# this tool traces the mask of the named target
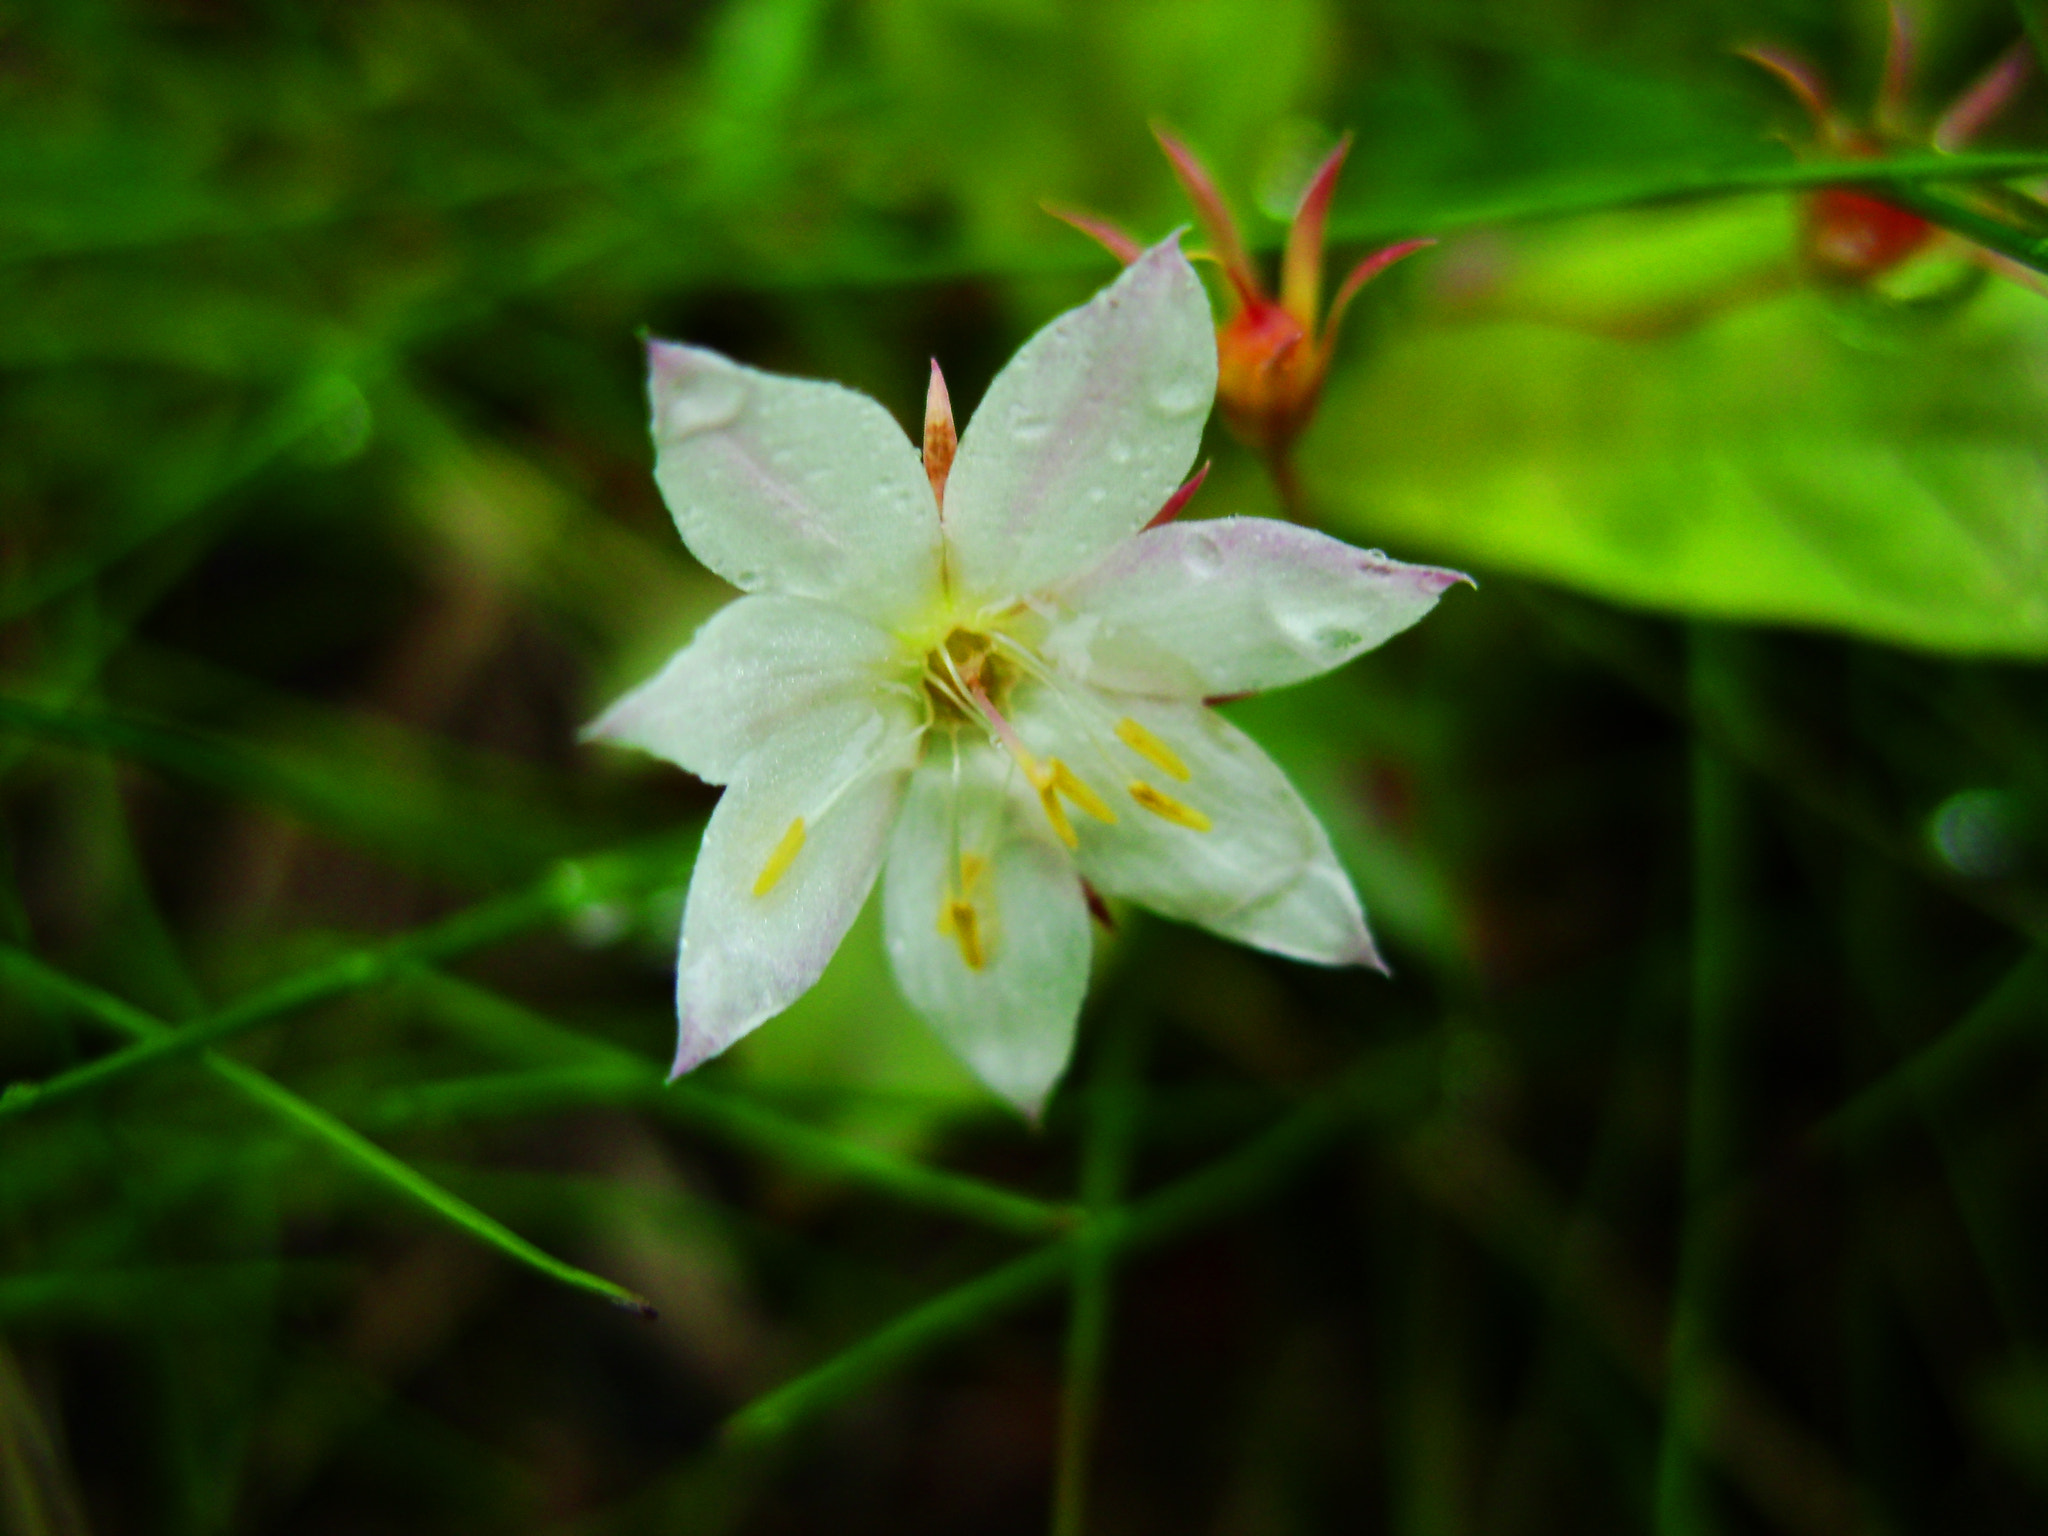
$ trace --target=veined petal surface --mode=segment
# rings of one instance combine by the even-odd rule
[[[866,700],[893,687],[905,689],[899,643],[875,623],[834,604],[776,594],[745,596],[723,608],[653,677],[614,702],[584,735],[643,748],[715,784],[729,783],[745,759],[779,733],[823,708]]]
[[[816,981],[855,918],[877,875],[916,750],[919,716],[909,702],[886,698],[826,707],[786,726],[745,758],[709,821],[686,901],[677,978],[679,1037],[674,1072],[680,1074],[720,1051],[795,1000]]]
[[[1113,285],[1037,333],[995,379],[962,435],[946,490],[946,532],[955,583],[969,600],[997,599],[1034,591],[1085,566],[1145,524],[1178,485],[1194,458],[1216,388],[1216,342],[1206,295],[1174,238],[1144,253]]]
[[[1043,755],[1058,755],[1117,814],[1114,824],[1074,816],[1079,846],[1073,856],[1082,874],[1103,891],[1270,952],[1325,965],[1381,965],[1354,890],[1317,818],[1262,749],[1213,711],[1199,704],[1076,690],[1065,703],[1048,687],[1019,692],[1017,729]],[[1186,815],[1179,819],[1146,807],[1146,798]],[[1149,748],[1140,752],[1116,732],[1119,725]]]
[[[918,451],[880,403],[836,384],[789,378],[747,368],[706,349],[656,341],[648,346],[656,480],[685,542],[702,563],[738,587],[826,599],[887,623],[913,618],[927,606],[938,588],[940,535],[937,511]]]
[[[1054,595],[1061,610],[1044,643],[1046,652],[1070,674],[1101,688],[1187,699],[1242,693],[1299,682],[1340,665],[1420,620],[1448,587],[1467,578],[1456,572],[1398,562],[1305,528],[1275,520],[1235,517],[1155,527],[1128,541]]]
[[[886,942],[900,987],[953,1051],[994,1090],[1034,1119],[1068,1061],[1087,984],[1091,943],[1086,908],[1078,877],[1010,760],[978,740],[960,739],[958,761],[944,739],[937,739],[915,773],[888,856],[883,898]],[[961,923],[975,925],[963,939]]]

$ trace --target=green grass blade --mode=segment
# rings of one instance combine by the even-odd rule
[[[423,961],[451,958],[539,927],[589,903],[673,878],[676,868],[688,866],[667,837],[638,849],[563,864],[524,890],[482,902],[451,917],[380,945],[368,946],[285,978],[193,1023],[150,1038],[40,1083],[15,1082],[0,1094],[0,1119],[70,1100],[332,998],[367,989]]]
[[[554,1257],[373,1142],[325,1110],[305,1100],[262,1072],[208,1050],[200,1058],[207,1071],[249,1100],[334,1152],[342,1161],[373,1181],[414,1201],[468,1235],[562,1284],[592,1293],[643,1316],[652,1317],[653,1307],[643,1298],[613,1282]],[[159,1040],[178,1033],[172,1027],[116,997],[58,972],[21,950],[0,947],[0,973],[24,984],[48,999],[65,1004],[137,1040]]]
[[[1111,1214],[1122,1199],[1142,1114],[1143,1066],[1153,1021],[1148,1015],[1133,1012],[1128,1005],[1112,1022],[1089,1090],[1080,1190],[1080,1204],[1087,1218],[1075,1256],[1072,1300],[1067,1338],[1051,1530],[1054,1536],[1080,1536],[1085,1528],[1091,1454],[1098,1420],[1113,1301],[1114,1257],[1097,1239],[1099,1218]]]
[[[978,1179],[928,1166],[832,1133],[731,1090],[689,1078],[664,1085],[663,1064],[573,1031],[462,979],[423,969],[414,978],[424,998],[440,1012],[467,1020],[480,1042],[549,1066],[396,1090],[382,1098],[378,1118],[384,1122],[540,1113],[598,1102],[635,1104],[808,1172],[852,1183],[905,1202],[1024,1236],[1042,1236],[1071,1227],[1079,1213],[1068,1206],[1024,1196]]]
[[[1901,201],[1926,185],[1998,182],[2048,172],[2048,155],[2036,150],[1947,156],[1930,154],[1852,161],[1790,161],[1759,166],[1709,168],[1688,174],[1651,176],[1488,198],[1468,203],[1418,208],[1395,219],[1383,214],[1333,221],[1331,239],[1349,243],[1373,244],[1416,233],[1446,234],[1471,229],[1593,215],[1636,208],[1776,191],[1797,192],[1832,186],[1852,186],[1877,191]]]

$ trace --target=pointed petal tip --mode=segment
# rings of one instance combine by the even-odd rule
[[[1214,460],[1207,460],[1182,485],[1177,488],[1141,531],[1148,531],[1172,522],[1200,489],[1211,469]]]
[[[1348,129],[1342,133],[1311,176],[1303,200],[1320,190],[1326,195],[1329,189],[1325,183],[1334,181],[1336,174],[1342,167],[1354,142],[1354,134]]]
[[[1263,286],[1246,253],[1229,206],[1203,164],[1184,143],[1155,118],[1150,127],[1194,208],[1197,218],[1214,249],[1215,258],[1223,268],[1241,302],[1248,304],[1265,298]]]
[[[666,375],[678,371],[687,365],[688,354],[693,350],[685,344],[663,339],[650,334],[643,337],[644,348],[651,373]]]
[[[1368,969],[1390,979],[1393,973],[1360,914],[1355,937],[1349,952],[1341,958],[1333,962],[1337,967]]]
[[[633,699],[638,690],[633,690],[615,701],[578,729],[576,738],[579,744],[633,745],[623,736],[624,716],[629,701]]]
[[[1818,72],[1802,58],[1769,44],[1761,44],[1736,48],[1733,54],[1773,75],[1802,106],[1816,130],[1824,139],[1831,136],[1833,109],[1828,89]]]
[[[677,1048],[666,1081],[673,1083],[718,1055],[762,1022],[761,1018],[754,1018],[738,1029],[717,1030],[706,1028],[701,1019],[688,1010],[687,1006],[679,1006]]]
[[[1405,582],[1434,598],[1459,583],[1477,588],[1479,584],[1471,575],[1453,569],[1406,563],[1395,559],[1378,550],[1364,551],[1352,550],[1351,556],[1360,571]]]
[[[1142,255],[1144,249],[1140,242],[1116,225],[1102,218],[1047,201],[1041,201],[1040,206],[1043,211],[1097,242],[1124,265],[1130,265]]]
[[[931,362],[921,442],[922,461],[937,505],[943,517],[946,486],[957,451],[958,435],[948,392],[939,363],[934,357]]]
[[[1314,330],[1320,298],[1327,219],[1335,187],[1353,139],[1347,130],[1314,171],[1296,204],[1282,258],[1281,301],[1306,332]]]
[[[1326,350],[1332,345],[1352,301],[1365,286],[1395,264],[1420,251],[1434,246],[1438,243],[1435,237],[1415,237],[1383,248],[1366,256],[1348,273],[1336,293],[1324,322],[1321,343]]]
[[[1421,580],[1433,593],[1439,594],[1461,583],[1473,587],[1476,591],[1479,585],[1476,579],[1465,573],[1447,568],[1424,567],[1418,568],[1422,573]]]

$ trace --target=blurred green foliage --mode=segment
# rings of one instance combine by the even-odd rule
[[[590,0],[49,0],[0,10],[0,1076],[0,1531],[636,1531],[1065,1532],[2034,1531],[2048,1512],[2048,1252],[2040,1239],[2048,792],[2048,479],[2048,302],[1953,242],[1867,292],[1818,289],[1797,267],[1795,114],[1731,49],[1767,40],[1809,55],[1851,104],[1873,98],[1886,21],[1876,0],[1258,0]],[[1445,238],[1361,299],[1302,459],[1310,513],[1349,538],[1469,567],[1482,586],[1344,675],[1231,707],[1322,811],[1396,965],[1394,980],[1308,971],[1127,914],[1103,954],[1075,1076],[1034,1131],[990,1103],[899,1003],[865,924],[812,995],[715,1066],[666,1088],[673,931],[709,789],[575,741],[576,725],[677,646],[728,594],[682,552],[652,486],[636,334],[675,335],[875,393],[910,422],[936,354],[963,414],[1022,337],[1109,272],[1039,201],[1094,209],[1154,236],[1186,220],[1147,120],[1197,144],[1269,252],[1307,170],[1341,129],[1358,135],[1332,227],[1344,254],[1417,232]],[[1962,0],[1920,12],[1917,104],[1946,101],[2037,13]],[[2048,96],[2036,81],[1980,145],[2005,182],[2048,171]],[[1222,438],[1197,514],[1276,511],[1258,464]],[[1953,181],[1938,191],[1973,218],[2022,213]]]

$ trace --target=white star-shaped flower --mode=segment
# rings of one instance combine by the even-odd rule
[[[1067,1063],[1090,964],[1086,886],[1269,951],[1324,965],[1379,964],[1357,897],[1318,822],[1268,756],[1204,701],[1296,682],[1334,667],[1416,622],[1459,574],[1391,561],[1297,526],[1248,517],[1170,524],[1216,391],[1217,354],[1207,297],[1172,239],[1145,253],[1107,290],[1037,333],[995,380],[958,444],[935,366],[922,455],[880,404],[841,386],[764,374],[702,349],[655,341],[649,348],[657,479],[689,550],[742,592],[653,678],[611,706],[589,734],[646,749],[726,789],[707,828],[686,901],[677,978],[680,1075],[787,1007],[817,981],[882,871],[886,942],[902,991],[985,1083],[1033,1116]]]

